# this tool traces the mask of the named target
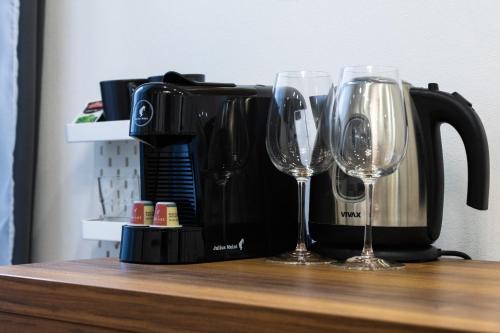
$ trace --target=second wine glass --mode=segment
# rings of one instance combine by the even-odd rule
[[[294,177],[298,185],[298,236],[296,250],[268,259],[272,261],[291,264],[324,264],[332,261],[309,251],[306,246],[307,205],[310,199],[306,195],[306,187],[310,178],[314,174],[325,171],[333,164],[333,156],[329,147],[325,123],[328,119],[328,105],[332,102],[333,86],[330,74],[323,72],[299,71],[301,72],[278,72],[273,90],[273,96],[268,116],[266,143],[266,148],[271,160],[278,170]]]
[[[397,269],[404,266],[375,257],[372,247],[372,197],[375,184],[380,177],[393,173],[398,167],[406,152],[407,140],[407,121],[398,70],[392,67],[368,66],[356,66],[343,69],[336,95],[332,133],[332,149],[338,166],[347,174],[361,179],[365,185],[366,219],[363,249],[360,256],[349,258],[342,267],[357,270],[378,270]]]

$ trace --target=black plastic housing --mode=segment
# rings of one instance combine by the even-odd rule
[[[148,82],[147,79],[125,79],[121,80],[116,80],[100,81],[101,98],[103,103],[104,116],[104,120],[108,121],[123,120],[130,119],[131,99],[131,88],[142,84]]]
[[[202,229],[198,227],[166,228],[140,227],[126,225],[122,227],[122,241],[120,255],[120,260],[125,262],[149,264],[166,264],[193,263],[203,261],[205,257],[204,252],[204,243]]]

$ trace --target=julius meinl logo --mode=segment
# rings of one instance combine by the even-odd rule
[[[345,212],[341,212],[341,216],[344,217],[351,217],[360,218],[361,216],[361,212],[353,212],[343,211]]]
[[[135,104],[133,115],[133,119],[134,123],[138,126],[144,126],[146,125],[152,120],[153,116],[153,109],[152,104],[145,100],[141,100]]]
[[[244,238],[243,238],[238,242],[240,243],[234,244],[218,245],[214,245],[213,250],[214,251],[234,250],[236,250],[243,251]]]

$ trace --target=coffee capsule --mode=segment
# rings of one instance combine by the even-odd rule
[[[178,216],[176,203],[172,202],[158,202],[156,204],[154,216],[153,220],[153,224],[150,226],[157,227],[180,227]]]
[[[132,214],[130,224],[135,225],[149,225],[153,223],[154,207],[152,201],[134,201],[132,209]]]

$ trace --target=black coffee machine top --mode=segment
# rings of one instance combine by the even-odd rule
[[[291,209],[289,197],[280,192],[289,189],[289,193],[293,193],[294,185],[293,179],[280,173],[272,166],[265,149],[265,139],[267,114],[271,96],[271,87],[258,85],[250,86],[240,86],[230,83],[201,82],[174,72],[170,72],[164,75],[163,82],[148,82],[136,88],[133,95],[130,128],[130,135],[141,142],[141,196],[143,200],[176,202],[178,210],[179,220],[182,227],[176,229],[129,226],[123,226],[120,259],[127,262],[148,263],[185,263],[258,257],[275,254],[293,248],[296,234],[296,211]]]
[[[469,102],[458,93],[451,94],[440,91],[435,83],[429,84],[428,89],[412,87],[409,83],[403,83],[403,90],[408,121],[408,148],[405,158],[396,172],[378,181],[375,191],[373,231],[374,249],[378,256],[399,261],[424,261],[437,259],[443,252],[431,245],[440,235],[443,214],[444,174],[440,127],[445,122],[454,127],[462,138],[467,156],[468,172],[468,182],[467,205],[484,211],[488,206],[489,184],[489,156],[487,139],[482,123]],[[364,187],[360,180],[349,176],[335,166],[329,172],[313,177],[311,188],[310,228],[312,237],[318,241],[315,245],[317,251],[340,260],[359,254],[362,246],[365,215],[364,206]]]
[[[130,119],[131,101],[132,95],[134,91],[138,86],[148,82],[163,82],[164,78],[164,74],[160,76],[152,76],[147,78],[133,79],[120,79],[101,81],[100,84],[101,95],[104,111],[104,120],[107,121],[126,120]],[[204,82],[206,77],[202,74],[182,74],[182,77],[191,80],[195,80],[198,82]]]

